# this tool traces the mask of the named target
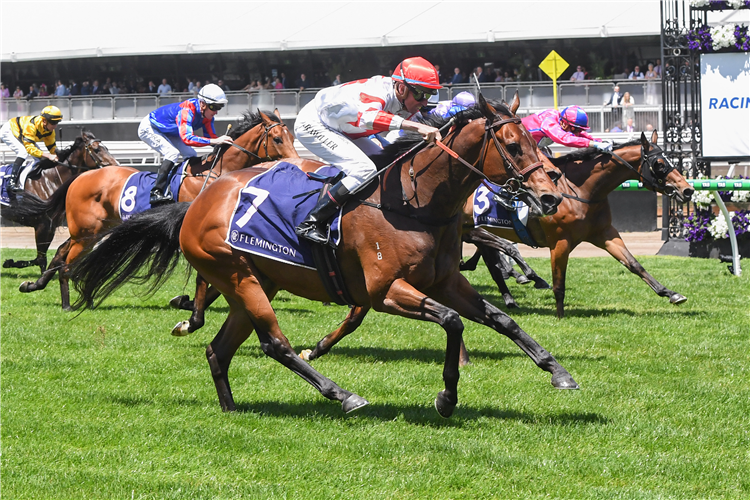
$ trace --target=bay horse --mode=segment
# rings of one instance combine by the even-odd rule
[[[463,329],[461,316],[490,327],[514,341],[542,369],[550,373],[553,386],[562,389],[579,388],[569,373],[507,315],[484,299],[459,272],[461,213],[466,199],[484,177],[498,184],[525,181],[537,196],[547,197],[553,211],[559,195],[542,169],[532,139],[515,115],[516,106],[490,105],[480,96],[477,107],[460,114],[444,141],[450,153],[431,143],[408,160],[398,162],[356,196],[360,202],[345,204],[341,224],[342,239],[336,250],[344,282],[354,301],[362,307],[408,318],[436,323],[445,330],[447,341],[443,378],[446,388],[438,394],[434,404],[440,416],[450,417],[458,401],[459,353]],[[270,302],[280,289],[316,301],[331,301],[318,272],[236,250],[225,243],[238,193],[257,172],[241,171],[222,176],[191,203],[159,207],[142,213],[99,236],[93,249],[74,264],[70,272],[80,296],[74,307],[94,307],[129,279],[163,281],[176,266],[181,251],[189,263],[224,295],[230,307],[229,316],[205,351],[222,409],[231,412],[235,407],[228,377],[228,367],[238,347],[256,330],[263,352],[299,375],[328,399],[340,401],[346,413],[369,403],[363,398],[338,386],[300,358],[282,333]]]
[[[4,268],[24,268],[32,266],[39,266],[42,273],[47,269],[47,251],[54,237],[56,229],[62,222],[65,212],[58,213],[51,217],[44,213],[39,213],[37,209],[42,201],[47,200],[66,182],[78,176],[81,172],[117,164],[116,160],[102,143],[91,132],[83,130],[68,148],[57,152],[58,163],[46,158],[41,159],[38,166],[42,171],[39,178],[25,180],[24,193],[16,197],[10,195],[11,205],[2,207],[2,217],[34,229],[37,254],[33,260],[22,261],[6,260],[2,263]]]
[[[140,171],[134,168],[119,166],[86,173],[63,185],[55,197],[44,209],[54,217],[66,212],[70,238],[61,245],[51,262],[51,267],[35,282],[23,282],[18,289],[24,294],[44,289],[60,267],[59,277],[62,309],[70,310],[69,285],[65,268],[83,252],[91,239],[108,228],[121,223],[120,210],[120,196],[129,177]],[[251,166],[262,161],[297,155],[293,136],[277,114],[265,113],[258,109],[257,113],[245,113],[238,126],[229,131],[237,147],[222,146],[199,164],[189,163],[179,191],[178,201],[192,201],[205,185],[213,181],[217,176]]]
[[[640,138],[615,147],[614,154],[600,152],[592,148],[581,150],[551,161],[562,173],[556,184],[564,198],[556,214],[541,218],[530,218],[526,227],[539,245],[550,249],[552,274],[557,318],[564,317],[565,279],[569,255],[578,244],[585,241],[605,250],[629,270],[640,277],[661,297],[668,297],[672,305],[686,302],[686,297],[667,288],[650,275],[628,250],[613,224],[607,195],[626,180],[640,179],[647,188],[676,198],[681,202],[690,199],[694,191],[679,171],[672,167],[657,144],[658,134],[654,130],[650,142],[642,132]],[[478,245],[489,268],[500,255],[486,245],[494,245],[484,229],[500,237],[517,242],[521,241],[512,229],[482,226],[482,230],[473,227],[473,208],[471,197],[464,208],[464,241]]]

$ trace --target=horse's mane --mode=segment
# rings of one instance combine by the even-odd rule
[[[402,154],[408,151],[422,140],[421,136],[415,132],[404,131],[403,135],[393,143],[385,146],[380,154],[376,155],[371,158],[378,169],[379,169],[391,163]],[[459,129],[473,120],[485,117],[479,105],[475,105],[454,115],[454,123]],[[450,119],[435,115],[428,115],[422,122],[439,129],[445,125]],[[497,101],[488,101],[491,106],[500,114],[510,116],[514,115],[507,106],[501,102]]]
[[[580,161],[587,161],[592,160],[603,153],[598,149],[593,147],[589,147],[576,150],[557,158],[549,158],[555,166],[560,166],[569,162]],[[636,145],[640,146],[641,142],[640,139],[636,139],[619,144],[617,143],[613,144],[613,150],[615,150]]]
[[[86,140],[94,140],[95,136],[90,131],[83,129],[82,131],[82,135],[77,136],[71,145],[67,148],[62,150],[58,150],[56,154],[60,162],[65,162],[74,151],[81,148]],[[44,157],[41,161],[45,161]]]
[[[254,113],[250,111],[243,112],[243,116],[240,120],[237,126],[231,129],[228,135],[233,139],[236,139],[249,130],[263,122],[260,111]],[[271,120],[278,123],[282,121],[273,112],[262,112]]]

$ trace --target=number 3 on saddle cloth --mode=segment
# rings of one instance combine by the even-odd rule
[[[313,270],[317,269],[313,255],[311,243],[298,237],[295,232],[295,227],[300,224],[314,207],[323,185],[321,180],[310,178],[295,165],[285,162],[280,162],[269,170],[251,179],[239,193],[237,203],[231,217],[231,224],[225,242],[235,249],[293,265]],[[329,234],[330,240],[335,246],[340,242],[341,228],[341,209],[330,224]],[[333,178],[340,175],[340,171],[335,167],[323,166],[316,171],[316,177],[325,178]]]
[[[524,244],[535,248],[539,246],[526,228],[529,215],[529,208],[524,202],[517,200],[512,201],[513,210],[508,210],[496,200],[496,195],[483,183],[474,191],[473,204],[474,225],[478,227],[483,226],[503,228],[514,230]],[[491,184],[492,189],[496,191],[503,190],[500,186]]]
[[[119,209],[121,220],[125,221],[134,215],[143,212],[152,208],[150,201],[150,193],[155,183],[157,173],[145,172],[138,172],[131,175],[126,181],[120,194]],[[179,195],[179,189],[184,178],[188,160],[185,160],[176,170],[176,171],[169,180],[168,189],[173,195],[174,200],[177,200]]]

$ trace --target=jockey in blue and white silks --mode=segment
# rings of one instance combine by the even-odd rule
[[[163,156],[163,161],[159,169],[150,200],[151,205],[172,201],[172,197],[164,193],[170,172],[181,155],[185,159],[197,156],[197,152],[192,148],[201,146],[233,143],[232,138],[226,135],[217,137],[214,127],[214,118],[217,113],[228,102],[223,90],[216,84],[208,84],[202,88],[197,97],[183,102],[165,105],[153,111],[141,121],[138,131],[139,138]],[[206,137],[197,136],[194,132],[198,129],[202,129]]]

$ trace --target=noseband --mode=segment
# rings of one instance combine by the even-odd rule
[[[286,127],[286,124],[280,122],[269,125],[265,127],[262,139],[258,144],[257,153],[253,153],[238,145],[234,143],[230,145],[236,148],[250,156],[254,157],[260,161],[273,161],[268,151],[267,143],[269,132],[272,129],[277,126],[281,126]],[[259,154],[261,146],[265,149],[266,157],[262,158]]]
[[[653,144],[650,152],[646,152],[644,146],[641,144],[641,163],[638,171],[623,159],[614,153],[610,153],[617,162],[634,172],[647,188],[661,192],[666,186],[666,177],[676,168],[663,157],[663,151],[657,146]],[[664,168],[657,167],[657,162],[658,158],[664,160]],[[675,193],[667,193],[668,196],[673,196]]]

